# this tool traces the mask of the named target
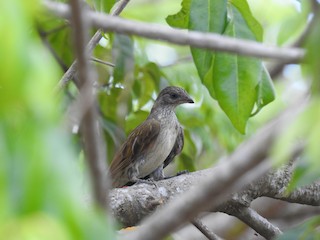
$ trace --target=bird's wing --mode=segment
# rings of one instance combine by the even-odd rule
[[[152,119],[148,119],[140,125],[134,129],[115,156],[110,166],[110,172],[112,178],[116,178],[118,174],[122,172],[126,168],[134,161],[137,156],[144,153],[145,149],[147,149],[154,143],[154,139],[158,136],[160,129],[160,124],[158,120]]]
[[[179,131],[175,144],[172,149],[170,153],[164,162],[163,168],[164,168],[169,164],[170,164],[176,155],[180,154],[183,148],[184,144],[184,134],[183,129],[180,125],[179,130]]]

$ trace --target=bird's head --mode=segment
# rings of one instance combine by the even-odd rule
[[[190,96],[189,96],[185,90],[179,87],[174,86],[171,86],[164,88],[159,94],[154,104],[153,108],[164,107],[168,107],[172,109],[173,109],[177,106],[184,103],[194,103],[194,102]]]

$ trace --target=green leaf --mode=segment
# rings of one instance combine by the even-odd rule
[[[133,75],[134,60],[133,51],[133,43],[130,37],[123,35],[119,34],[115,34],[114,36],[112,54],[113,58],[113,62],[115,63],[114,71],[113,75],[115,83],[128,81],[130,79],[126,79],[134,76]]]
[[[245,133],[246,123],[250,116],[255,102],[257,93],[255,89],[258,82],[257,76],[259,73],[260,64],[256,60],[244,57],[239,57],[235,56],[231,57],[226,54],[216,54],[216,62],[213,68],[213,74],[214,78],[212,80],[215,91],[215,96],[220,106],[227,115],[233,124],[241,133]],[[251,71],[247,70],[251,67]]]
[[[204,32],[210,32],[222,34],[226,25],[227,19],[227,0],[218,0],[214,1],[208,0],[192,0],[190,8],[189,29]],[[201,79],[205,79],[204,78],[211,66],[214,56],[215,55],[211,52],[203,49],[191,48],[191,52],[196,66]]]
[[[210,74],[205,77],[211,77],[211,79],[205,79],[203,83],[208,84],[209,89],[214,89],[213,93],[219,104],[234,125],[241,133],[245,133],[246,124],[251,114],[255,102],[257,98],[256,86],[258,86],[260,73],[262,69],[261,61],[252,58],[240,56],[231,55],[223,53],[216,53]],[[228,9],[232,18],[229,23],[224,34],[230,36],[240,38],[247,38],[251,39],[255,37],[246,24],[239,11],[233,5],[229,5]]]
[[[257,94],[256,104],[257,108],[256,112],[253,115],[257,114],[262,108],[275,99],[275,92],[273,84],[269,74],[263,65],[263,67],[261,71],[261,79],[259,83],[256,88]]]
[[[133,46],[133,42],[131,38],[125,35],[115,34],[114,36],[112,53],[113,61],[115,64],[113,75],[114,86],[122,89],[117,99],[117,105],[116,114],[117,122],[120,126],[124,128],[125,122],[125,118],[130,111],[132,104],[132,96],[131,91],[133,86],[134,80],[134,65]]]
[[[319,55],[320,49],[319,41],[320,35],[320,28],[318,27],[314,27],[311,31],[307,37],[307,40],[305,41],[306,51],[306,61],[311,64],[309,64],[303,65],[303,68],[307,69],[312,78],[312,82],[311,89],[312,93],[319,95],[320,89],[320,82],[318,78],[320,74],[320,67],[319,69],[320,61]],[[315,17],[314,21],[314,26],[319,26],[320,22],[320,15],[318,14],[317,14],[312,17]]]
[[[140,110],[139,111],[133,112],[127,117],[126,122],[126,132],[129,133],[134,129],[140,124],[144,121],[145,121],[149,114],[149,112]]]
[[[196,170],[195,166],[194,161],[190,156],[183,153],[179,156],[179,161],[177,161],[177,171],[181,171],[186,170],[190,172],[196,171]]]
[[[117,113],[118,103],[117,99],[118,99],[120,94],[121,94],[122,89],[121,88],[113,87],[109,90],[106,91],[108,92],[99,92],[98,97],[100,108],[103,114],[114,122],[118,121],[117,120]]]
[[[245,26],[243,23],[243,27],[247,27],[249,28],[249,31],[253,33],[255,37],[255,40],[259,41],[260,43],[263,39],[263,30],[260,24],[253,16],[251,12],[248,4],[246,0],[230,0],[230,2],[234,8],[235,7],[238,10],[245,22],[247,26]],[[244,36],[242,37],[246,38],[248,37]]]
[[[182,0],[181,6],[181,10],[177,13],[172,15],[167,16],[166,21],[171,27],[182,28],[187,28],[189,23],[189,16],[190,4],[191,0]]]
[[[135,73],[136,77],[133,88],[133,91],[135,95],[135,97],[138,101],[138,103],[135,109],[133,110],[138,110],[146,104],[152,99],[152,95],[157,88],[159,84],[160,78],[162,73],[160,71],[159,67],[155,64],[151,62],[149,62],[149,63],[142,67],[138,69],[139,70]]]
[[[221,53],[215,53],[208,51],[191,48],[191,52],[200,77],[202,81],[209,91],[211,96],[217,100],[220,106],[230,119],[232,123],[241,133],[245,133],[246,125],[256,102],[257,108],[257,112],[264,106],[274,99],[274,89],[270,77],[262,65],[260,60],[252,58]],[[189,28],[198,31],[213,32],[236,38],[248,39],[258,41],[262,41],[263,32],[261,26],[252,15],[246,0],[234,0],[230,2],[219,0],[217,1],[192,1],[190,11]]]

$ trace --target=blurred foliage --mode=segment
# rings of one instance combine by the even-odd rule
[[[117,0],[87,0],[88,5],[94,10],[101,12],[109,13],[111,9],[114,5],[116,1]]]
[[[276,82],[272,81],[261,60],[172,45],[152,40],[106,33],[93,53],[96,58],[116,64],[116,68],[93,62],[98,75],[98,105],[107,146],[108,162],[112,160],[114,154],[129,133],[146,118],[159,91],[167,85],[182,86],[193,98],[196,104],[179,106],[176,113],[185,130],[185,146],[182,153],[175,161],[175,170],[186,170],[193,171],[210,167],[224,156],[230,153],[261,126],[304,94],[310,88],[311,105],[286,129],[273,148],[272,156],[277,164],[282,164],[290,159],[290,150],[296,143],[304,142],[308,144],[305,152],[299,160],[291,188],[309,183],[320,177],[316,170],[320,167],[318,143],[320,139],[319,115],[319,43],[320,35],[319,28],[315,28],[304,43],[308,51],[307,64],[286,66],[283,74]],[[83,168],[83,155],[78,135],[70,137],[60,127],[64,112],[78,94],[75,84],[70,84],[58,98],[52,94],[55,85],[63,73],[65,66],[69,67],[74,58],[69,23],[39,10],[39,1],[24,1],[0,1],[0,32],[4,37],[0,39],[0,63],[1,68],[0,97],[0,205],[0,239],[24,239],[31,235],[43,239],[110,239],[110,225],[90,203],[84,204],[83,195],[89,192],[86,172]],[[180,1],[162,0],[152,1],[136,0],[130,2],[121,15],[126,18],[150,22],[167,23],[171,26],[199,31],[213,32],[233,37],[286,45],[294,42],[312,16],[309,1],[288,0],[284,1],[242,0],[184,0]],[[90,7],[98,11],[110,12],[115,1],[103,0],[86,0]],[[308,230],[315,222],[308,222],[291,231],[308,234]],[[274,100],[276,91],[278,97]]]
[[[79,177],[83,175],[79,172],[73,148],[67,135],[59,127],[61,114],[56,96],[52,93],[58,77],[58,68],[40,42],[36,29],[35,16],[39,14],[39,2],[35,0],[29,1],[13,1],[0,1],[0,34],[6,37],[0,38],[0,64],[1,68],[0,97],[0,197],[0,239],[85,239],[112,238],[111,226],[106,219],[96,207],[84,202],[83,194],[89,191],[82,186]],[[56,24],[61,24],[56,20]]]
[[[315,218],[310,220],[309,220],[298,226],[297,226],[290,230],[284,233],[284,234],[277,238],[279,240],[311,240],[320,239],[320,235],[319,231],[315,230],[320,224],[320,218],[318,217]]]

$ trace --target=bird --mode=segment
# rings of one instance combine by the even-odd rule
[[[150,113],[146,120],[133,130],[119,149],[112,160],[109,170],[111,176],[113,188],[119,188],[131,183],[140,183],[147,182],[146,178],[156,181],[163,179],[164,177],[163,169],[173,160],[175,156],[181,153],[184,143],[184,134],[183,129],[179,122],[175,113],[175,108],[179,105],[186,103],[195,103],[184,89],[176,86],[167,86],[159,94],[154,103]]]

